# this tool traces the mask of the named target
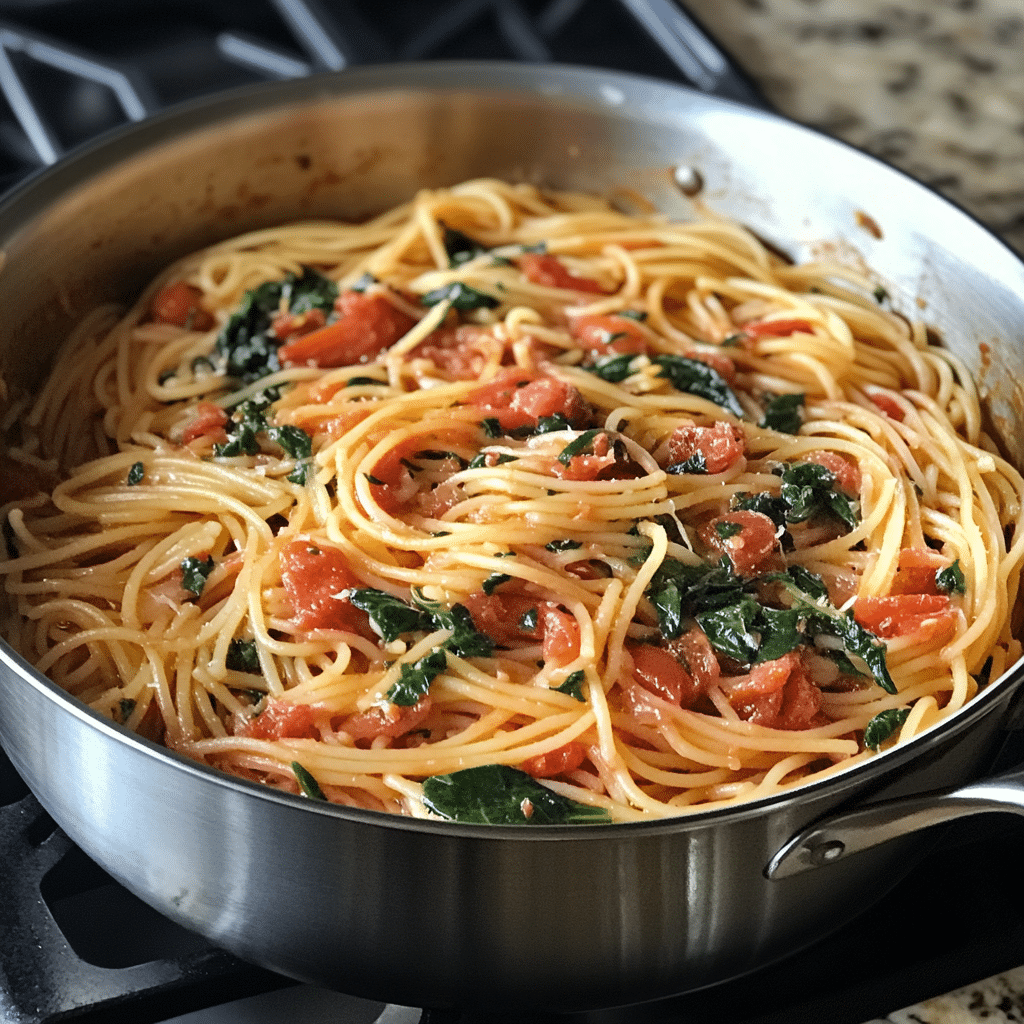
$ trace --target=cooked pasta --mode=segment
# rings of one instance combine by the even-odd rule
[[[624,213],[599,198],[482,179],[428,192],[363,224],[305,222],[242,235],[171,265],[129,309],[99,308],[68,338],[44,387],[8,410],[5,638],[68,692],[123,726],[236,776],[347,805],[414,815],[501,822],[631,821],[763,797],[864,760],[945,720],[1022,656],[1015,613],[1024,547],[1022,479],[983,431],[978,396],[966,371],[862,274],[838,265],[785,263],[741,226],[713,217],[683,224],[652,213]]]

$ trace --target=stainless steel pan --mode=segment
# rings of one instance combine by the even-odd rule
[[[1024,669],[1018,665],[943,727],[846,774],[784,796],[672,821],[589,828],[509,829],[417,821],[311,803],[221,775],[130,735],[72,701],[8,649],[0,650],[0,741],[31,788],[70,837],[116,878],[167,915],[240,955],[293,976],[392,1001],[430,1005],[493,999],[566,1008],[622,1004],[705,986],[752,970],[816,940],[866,907],[907,871],[927,840],[918,830],[945,817],[991,808],[1023,812],[1024,778],[977,782],[998,742]],[[1010,456],[1024,464],[1024,265],[980,226],[931,192],[857,151],[768,114],[664,84],[606,72],[553,67],[434,65],[360,70],[230,95],[132,127],[67,160],[24,187],[0,207],[2,374],[11,385],[37,382],[64,330],[100,299],[130,295],[171,258],[251,227],[307,216],[359,217],[405,199],[418,188],[489,174],[581,189],[632,188],[675,216],[693,212],[677,182],[703,181],[701,200],[799,258],[824,249],[871,265],[899,308],[925,316],[977,376]]]

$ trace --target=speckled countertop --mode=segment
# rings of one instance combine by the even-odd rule
[[[885,159],[955,200],[1024,255],[1024,0],[685,0],[685,5],[756,82],[775,109],[803,123],[815,126]],[[1018,1024],[1024,1020],[1024,971],[1023,967],[890,1014],[882,1024]]]
[[[686,5],[754,79],[777,110],[878,155],[940,191],[970,211],[1024,255],[1024,0],[686,0]]]

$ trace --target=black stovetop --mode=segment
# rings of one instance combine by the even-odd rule
[[[484,58],[591,65],[658,76],[762,105],[758,91],[670,0],[0,0],[0,192],[94,136],[175,103],[247,83],[385,61]],[[294,985],[287,979],[246,964],[168,922],[119,886],[71,844],[29,793],[0,750],[0,1020],[20,1024],[144,1024]],[[995,822],[948,830],[932,854],[877,908],[826,941],[753,976],[638,1010],[534,1019],[567,1024],[655,1021],[698,1021],[719,1024],[856,1024],[1024,963],[1024,895],[1017,879],[1024,822]],[[409,1010],[353,999],[335,1023],[421,1020],[423,1024],[474,1024],[485,1021],[523,1021],[523,1014],[499,1009],[465,1011]],[[238,1022],[263,1019],[241,1013]]]

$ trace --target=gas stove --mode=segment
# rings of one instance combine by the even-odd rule
[[[0,192],[89,139],[171,105],[249,83],[387,61],[477,58],[590,65],[656,76],[763,107],[757,89],[673,0],[0,0]],[[281,1022],[352,1024],[468,1024],[524,1020],[501,1007],[444,1010],[379,1003],[300,984],[232,957],[163,918],[117,884],[68,840],[28,791],[0,750],[0,1020],[12,1024],[156,1024],[275,1024]],[[554,1024],[613,1024],[617,1021],[706,1021],[721,1024],[860,1023],[1024,963],[1024,906],[1016,852],[1024,839],[1024,822],[954,825],[938,839],[933,852],[874,910],[823,942],[746,978],[646,1006],[576,1015],[534,1015],[532,1020]],[[1003,755],[1008,764],[1022,761],[1020,733],[1013,733]]]

